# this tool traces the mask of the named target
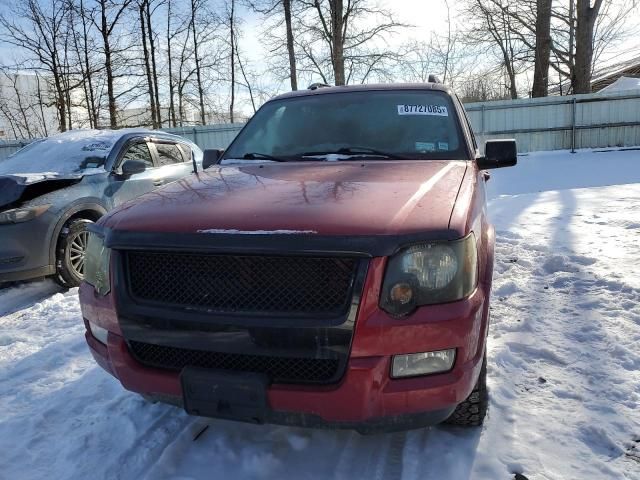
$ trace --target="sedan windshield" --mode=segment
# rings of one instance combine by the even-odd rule
[[[460,159],[468,156],[465,150],[455,109],[449,96],[443,92],[427,90],[377,90],[313,95],[286,98],[269,102],[260,109],[227,150],[223,159],[272,160],[286,161],[295,160],[403,159]]]
[[[0,175],[49,174],[55,175],[83,173],[90,169],[103,168],[106,160],[117,138],[112,133],[87,130],[78,130],[55,135],[42,140],[36,141],[23,148],[5,160],[0,162]]]

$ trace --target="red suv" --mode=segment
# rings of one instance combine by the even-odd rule
[[[494,234],[486,215],[484,169],[515,165],[516,151],[514,140],[489,141],[480,157],[463,105],[448,88],[438,83],[315,88],[281,95],[265,103],[226,150],[205,153],[205,170],[141,197],[107,214],[92,228],[80,293],[87,342],[96,361],[127,388],[148,398],[183,406],[189,414],[261,423],[352,428],[362,432],[414,428],[446,421],[458,425],[480,425],[487,409],[485,350],[493,266]]]

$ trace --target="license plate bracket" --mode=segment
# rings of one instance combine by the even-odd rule
[[[267,376],[263,374],[250,372],[233,372],[192,367],[185,367],[180,376],[182,388],[184,409],[190,414],[200,416],[228,419],[253,423],[263,423],[268,409],[267,398],[267,389],[270,382]]]

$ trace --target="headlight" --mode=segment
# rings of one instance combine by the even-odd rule
[[[381,308],[395,316],[401,316],[409,314],[418,306],[450,302],[462,299],[472,293],[477,284],[477,250],[475,237],[472,232],[466,237],[457,241],[425,243],[414,245],[399,252],[389,259],[382,290],[380,304]]]
[[[39,216],[48,210],[51,206],[51,204],[46,204],[32,207],[13,209],[0,213],[0,224],[20,223],[31,220]]]
[[[99,234],[94,232],[90,232],[85,255],[84,280],[93,286],[98,293],[105,296],[110,290],[110,274],[109,270],[110,256],[110,250],[105,246],[103,237]]]

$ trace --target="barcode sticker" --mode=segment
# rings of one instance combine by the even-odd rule
[[[435,105],[413,104],[406,104],[402,105],[397,105],[398,115],[420,115],[443,116],[448,116],[448,111],[446,106]]]

